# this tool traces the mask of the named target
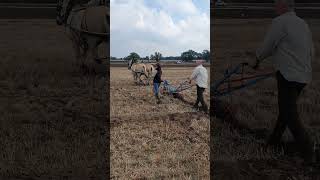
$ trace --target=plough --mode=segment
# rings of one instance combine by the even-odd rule
[[[211,99],[213,107],[210,108],[210,114],[231,123],[239,128],[239,123],[237,119],[234,115],[235,115],[236,108],[226,102],[222,101],[220,98],[231,94],[235,91],[243,89],[253,85],[260,81],[264,80],[273,76],[274,72],[262,72],[250,74],[245,74],[245,69],[248,65],[248,63],[241,63],[234,67],[225,70],[224,77],[219,80],[215,81],[212,85],[210,90],[212,99]]]
[[[181,92],[186,90],[192,88],[193,84],[192,86],[188,81],[185,81],[181,83],[177,86],[174,86],[170,84],[168,80],[164,80],[163,85],[161,89],[161,94],[166,94],[171,95],[175,98],[182,98]]]
[[[215,97],[216,98],[228,95],[237,90],[240,90],[253,85],[257,83],[258,82],[273,76],[273,72],[266,72],[250,74],[245,74],[245,69],[248,65],[248,63],[241,63],[234,67],[226,70],[225,71],[223,78],[214,82],[211,86],[211,96]],[[176,86],[171,85],[168,80],[164,80],[163,85],[163,90],[162,88],[163,93],[165,93],[171,95],[177,94],[185,90],[190,89],[193,85],[189,84],[189,82],[185,81]],[[234,76],[238,76],[235,79]]]
[[[171,86],[168,80],[164,80],[163,85],[164,90],[163,88],[163,90],[167,93],[171,95],[174,94],[179,93],[183,91],[191,88],[193,86],[187,81],[185,81],[181,83],[176,87],[172,85]]]
[[[211,87],[211,95],[217,98],[218,97],[224,96],[228,95],[237,90],[243,89],[247,87],[251,86],[262,80],[264,80],[268,78],[273,76],[273,72],[268,72],[256,73],[249,75],[245,74],[245,69],[248,65],[248,63],[242,63],[232,68],[225,70],[224,77],[221,79],[213,83]],[[239,77],[234,78],[233,79],[234,75]]]
[[[248,63],[241,63],[236,66],[229,68],[225,70],[223,78],[216,81],[210,86],[210,91],[213,103],[212,102],[213,107],[210,108],[212,115],[219,117],[217,118],[222,118],[228,121],[236,121],[234,117],[233,118],[234,112],[233,108],[229,103],[223,102],[220,98],[231,94],[235,91],[243,89],[253,85],[260,81],[264,80],[273,76],[274,72],[256,72],[249,74],[244,72],[247,66],[248,68]],[[164,80],[163,84],[160,91],[162,95],[163,94],[171,95],[175,98],[178,98],[184,101],[183,97],[181,93],[183,91],[191,88],[195,85],[190,84],[189,81],[185,81],[176,86],[171,85],[168,80]]]

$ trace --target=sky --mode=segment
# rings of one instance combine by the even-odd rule
[[[149,56],[155,52],[159,52],[164,56],[180,56],[182,52],[191,49],[198,52],[201,52],[206,49],[210,51],[210,0],[110,0],[111,23],[110,25],[111,33],[111,56],[116,57],[123,57],[127,56],[132,52],[136,52],[142,57]]]

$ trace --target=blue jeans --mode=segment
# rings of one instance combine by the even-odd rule
[[[154,93],[157,97],[159,95],[160,85],[160,83],[153,83],[153,87]]]

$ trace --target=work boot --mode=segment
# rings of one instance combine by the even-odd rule
[[[192,105],[194,106],[192,107],[195,111],[199,111],[199,106],[196,105]]]
[[[199,108],[198,103],[195,103],[193,106],[193,108],[198,109]]]
[[[159,95],[156,95],[157,103],[158,104],[162,103],[161,102]]]
[[[208,113],[208,107],[207,106],[203,106],[202,109],[207,115]]]

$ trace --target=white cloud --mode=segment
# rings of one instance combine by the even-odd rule
[[[194,14],[198,13],[198,9],[197,8],[192,1],[193,0],[157,0],[157,1],[161,7],[161,8],[165,9],[168,13],[173,14],[171,15],[178,14],[187,15]]]
[[[193,3],[192,0],[156,0],[156,3],[149,7],[144,0],[111,0],[111,56],[123,57],[134,51],[143,56],[149,55],[159,50],[164,56],[175,55],[179,55],[184,51],[190,49],[200,51],[210,48],[210,21],[209,14],[205,12],[201,12]],[[179,19],[175,17],[180,16]]]

